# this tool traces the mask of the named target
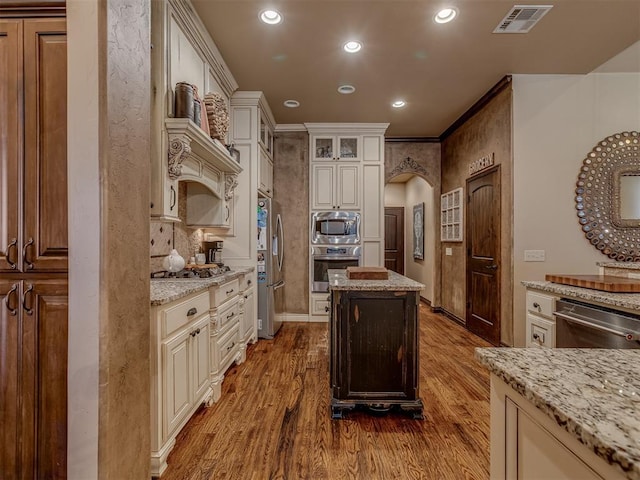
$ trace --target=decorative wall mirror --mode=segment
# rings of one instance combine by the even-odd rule
[[[614,260],[624,262],[640,262],[640,134],[635,131],[618,133],[607,137],[598,143],[588,154],[584,160],[576,183],[575,198],[578,219],[587,240],[605,255]]]

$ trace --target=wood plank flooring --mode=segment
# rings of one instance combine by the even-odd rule
[[[201,408],[179,434],[176,445],[168,459],[169,466],[161,480],[210,479],[309,479],[314,480],[363,479],[370,480],[403,479],[487,479],[489,475],[489,375],[473,358],[473,347],[490,345],[447,318],[431,312],[429,307],[420,305],[420,395],[425,405],[424,420],[414,420],[396,412],[380,417],[356,410],[341,420],[331,420],[329,403],[328,342],[328,324],[308,323],[285,323],[274,341],[261,340],[249,348],[246,362],[229,370],[223,383],[222,398],[210,408]]]

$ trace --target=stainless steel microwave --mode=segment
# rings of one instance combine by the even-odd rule
[[[313,212],[311,218],[311,243],[315,245],[339,245],[360,244],[360,213],[352,211],[326,211],[324,212]]]

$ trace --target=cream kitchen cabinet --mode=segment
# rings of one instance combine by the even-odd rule
[[[491,465],[490,478],[497,480],[579,479],[590,480],[621,480],[627,477],[600,458],[588,447],[581,443],[528,400],[511,388],[497,376],[491,374]]]
[[[339,209],[348,210],[355,210],[360,209],[360,188],[361,184],[360,177],[361,166],[357,164],[328,164],[324,162],[312,164],[312,210],[335,210]]]
[[[249,343],[255,343],[257,340],[257,314],[256,301],[253,272],[242,275],[239,279],[239,283],[240,295],[239,299],[240,321],[239,337],[240,341],[240,361],[243,362],[246,358],[246,350]]]
[[[553,316],[553,312],[555,308],[556,296],[538,291],[528,290],[526,294],[526,347],[555,347],[555,320]]]
[[[151,474],[158,477],[165,470],[167,457],[174,445],[176,436],[191,416],[203,402],[209,405],[212,400],[213,392],[210,381],[209,348],[210,331],[210,314],[209,291],[195,293],[164,305],[151,308],[151,350],[152,386],[151,399],[152,431]]]
[[[314,135],[311,139],[311,155],[312,161],[319,161],[323,162],[332,161],[345,161],[356,162],[360,161],[360,150],[361,137],[357,135],[342,136],[338,135]]]
[[[264,148],[260,147],[258,168],[259,172],[259,181],[258,190],[260,194],[270,198],[273,196],[273,162],[271,156],[267,154]]]
[[[210,311],[211,324],[210,335],[210,363],[211,383],[213,390],[213,401],[217,401],[221,396],[221,387],[226,370],[234,363],[241,363],[242,359],[240,353],[240,332],[239,279],[235,278],[218,286],[214,286],[210,288],[211,303],[212,307]]]

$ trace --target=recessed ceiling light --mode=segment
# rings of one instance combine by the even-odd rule
[[[264,23],[272,25],[280,23],[283,19],[281,14],[277,11],[268,9],[269,10],[264,10],[260,13],[259,17]]]
[[[447,23],[453,20],[457,16],[458,12],[457,8],[450,7],[452,8],[446,8],[441,10],[436,14],[434,18],[435,22],[440,24]]]
[[[296,108],[300,106],[300,102],[291,99],[283,102],[285,107],[292,108]]]
[[[406,104],[406,102],[402,100],[397,100],[392,103],[392,107],[397,108],[401,108],[405,106]]]
[[[342,85],[337,88],[338,92],[342,94],[350,94],[354,92],[355,92],[356,88],[354,86],[350,85]]]
[[[349,53],[353,53],[357,52],[362,49],[362,45],[360,42],[356,41],[349,41],[343,45],[343,49],[347,52]]]

